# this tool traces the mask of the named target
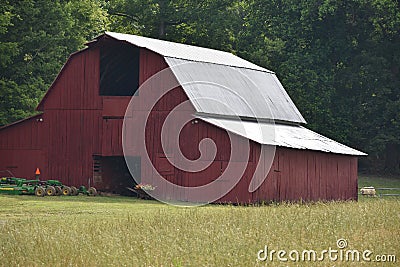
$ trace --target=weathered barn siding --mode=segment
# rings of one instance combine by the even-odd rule
[[[42,114],[39,114],[23,120],[22,120],[12,124],[7,127],[1,128],[0,135],[0,147],[3,149],[14,149],[18,146],[18,149],[41,149],[43,144],[42,131],[42,126],[43,122],[39,120],[42,118]]]
[[[102,150],[101,145],[102,135],[102,100],[99,94],[99,49],[87,49],[71,55],[61,72],[44,98],[37,108],[44,112],[43,121],[43,131],[46,138],[46,142],[43,147],[46,151],[48,157],[45,165],[42,169],[47,175],[42,177],[48,179],[58,179],[67,184],[72,185],[86,185],[93,184],[92,178],[93,174],[93,155],[101,154]]]
[[[322,200],[345,200],[357,198],[357,160],[353,157],[313,151],[300,150],[278,147],[275,156],[271,171],[262,185],[258,190],[253,193],[252,201],[274,200],[272,201],[299,200],[313,201]]]
[[[46,151],[42,148],[45,141],[42,130],[43,121],[40,121],[43,115],[39,114],[1,129],[0,130],[0,176],[9,176],[8,170],[15,175],[20,177],[35,178],[35,169],[45,167]]]
[[[102,127],[101,110],[60,110],[47,111],[45,118],[48,134],[48,139],[45,146],[48,152],[48,160],[47,164],[48,174],[48,178],[59,179],[67,184],[73,185],[77,185],[81,184],[88,185],[88,181],[92,176],[92,155],[101,154],[101,145]]]
[[[100,54],[99,49],[85,49],[71,55],[67,62],[54,82],[42,100],[37,109],[41,111],[52,110],[70,110],[74,109],[85,110],[102,109],[102,99],[99,95],[99,77],[100,73],[99,66],[99,58]]]
[[[250,148],[249,159],[242,155],[238,158],[233,158],[232,162],[247,162],[247,167],[239,183],[226,195],[216,202],[222,202],[247,203],[267,201],[295,201],[342,200],[357,199],[357,158],[349,156],[314,151],[293,149],[277,147],[273,164],[264,182],[255,192],[248,192],[249,185],[259,160],[261,145],[250,140]],[[226,168],[230,159],[230,143],[228,135],[225,130],[201,121],[196,124],[188,123],[181,132],[180,139],[180,146],[184,155],[189,159],[197,159],[200,155],[198,148],[200,141],[205,138],[213,139],[218,149],[214,162],[205,170],[195,173],[190,173],[177,169],[168,162],[167,158],[173,158],[173,154],[166,155],[162,153],[160,135],[164,114],[151,119],[149,125],[149,135],[145,135],[149,150],[153,152],[152,156],[154,164],[162,176],[169,181],[179,185],[193,187],[207,184],[217,179]],[[245,138],[233,135],[243,146],[249,141]],[[151,181],[151,173],[150,170],[147,174],[147,181]],[[267,163],[262,161],[261,165],[266,169]],[[187,200],[187,196],[181,196],[183,200]]]

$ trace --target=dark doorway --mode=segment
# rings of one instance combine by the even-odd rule
[[[118,43],[119,44],[106,44],[101,48],[100,57],[100,95],[105,96],[133,96],[137,90],[139,85],[139,48],[131,45]]]
[[[130,173],[123,156],[113,156],[105,157],[96,156],[94,159],[94,179],[96,188],[101,191],[106,192],[117,194],[126,195],[132,195],[132,192],[128,188],[133,188],[137,183]],[[131,166],[133,166],[133,174],[136,178],[136,180],[140,179],[141,172],[140,161],[140,157],[130,157],[129,160],[135,163]]]

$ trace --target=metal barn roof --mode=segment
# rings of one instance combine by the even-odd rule
[[[250,117],[264,119],[269,119],[302,123],[306,122],[282,86],[275,74],[267,72],[257,71],[250,69],[228,66],[199,62],[190,62],[180,59],[165,57],[166,61],[193,104],[197,112],[204,113],[224,115],[233,115],[243,117]]]
[[[258,70],[272,72],[268,70],[234,55],[230,53],[222,51],[201,47],[166,41],[134,35],[111,32],[106,32],[105,35],[121,41],[125,41],[139,47],[145,48],[157,53],[165,57],[172,57],[194,61],[205,62],[230,66],[233,66]]]
[[[132,35],[109,32],[105,34],[117,40],[128,42],[136,46],[146,48],[163,56],[194,106],[197,112],[222,115],[240,116],[301,123],[307,123],[304,119],[274,73],[229,53],[216,50]]]
[[[348,155],[364,156],[366,154],[330,139],[301,126],[297,125],[274,124],[262,122],[244,121],[222,118],[215,118],[198,115],[197,117],[209,123],[231,132],[247,138],[261,144],[270,145],[299,149],[304,149]]]

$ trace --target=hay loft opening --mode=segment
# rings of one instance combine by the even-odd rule
[[[128,44],[116,45],[109,44],[102,47],[100,51],[100,96],[130,96],[134,95],[138,88],[139,84],[139,48]]]

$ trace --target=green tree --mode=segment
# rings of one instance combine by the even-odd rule
[[[8,123],[25,117],[33,113],[37,104],[56,76],[69,54],[84,46],[85,41],[104,31],[107,24],[107,13],[102,7],[101,2],[91,0],[71,1],[22,0],[4,3],[0,8],[0,49],[1,53],[0,62],[0,125]]]
[[[390,0],[352,0],[342,1],[336,0],[314,1],[277,0],[269,1],[254,0],[253,4],[252,21],[258,21],[266,36],[271,36],[266,41],[265,47],[271,38],[282,40],[283,47],[278,54],[269,56],[264,62],[270,62],[272,69],[276,70],[283,83],[309,123],[309,127],[333,138],[364,150],[371,154],[369,164],[383,161],[374,159],[384,159],[388,147],[399,146],[399,86],[400,26],[399,22],[400,14],[398,1]],[[390,158],[397,157],[393,166],[376,166],[399,170],[400,156],[391,154]]]
[[[167,0],[149,0],[143,1],[135,0],[131,1],[125,0],[108,1],[110,15],[112,19],[111,30],[120,31],[173,41],[232,51],[235,51],[235,40],[234,36],[235,28],[241,18],[238,17],[238,1],[220,0],[206,0],[202,1],[190,0],[179,0],[175,1]]]

